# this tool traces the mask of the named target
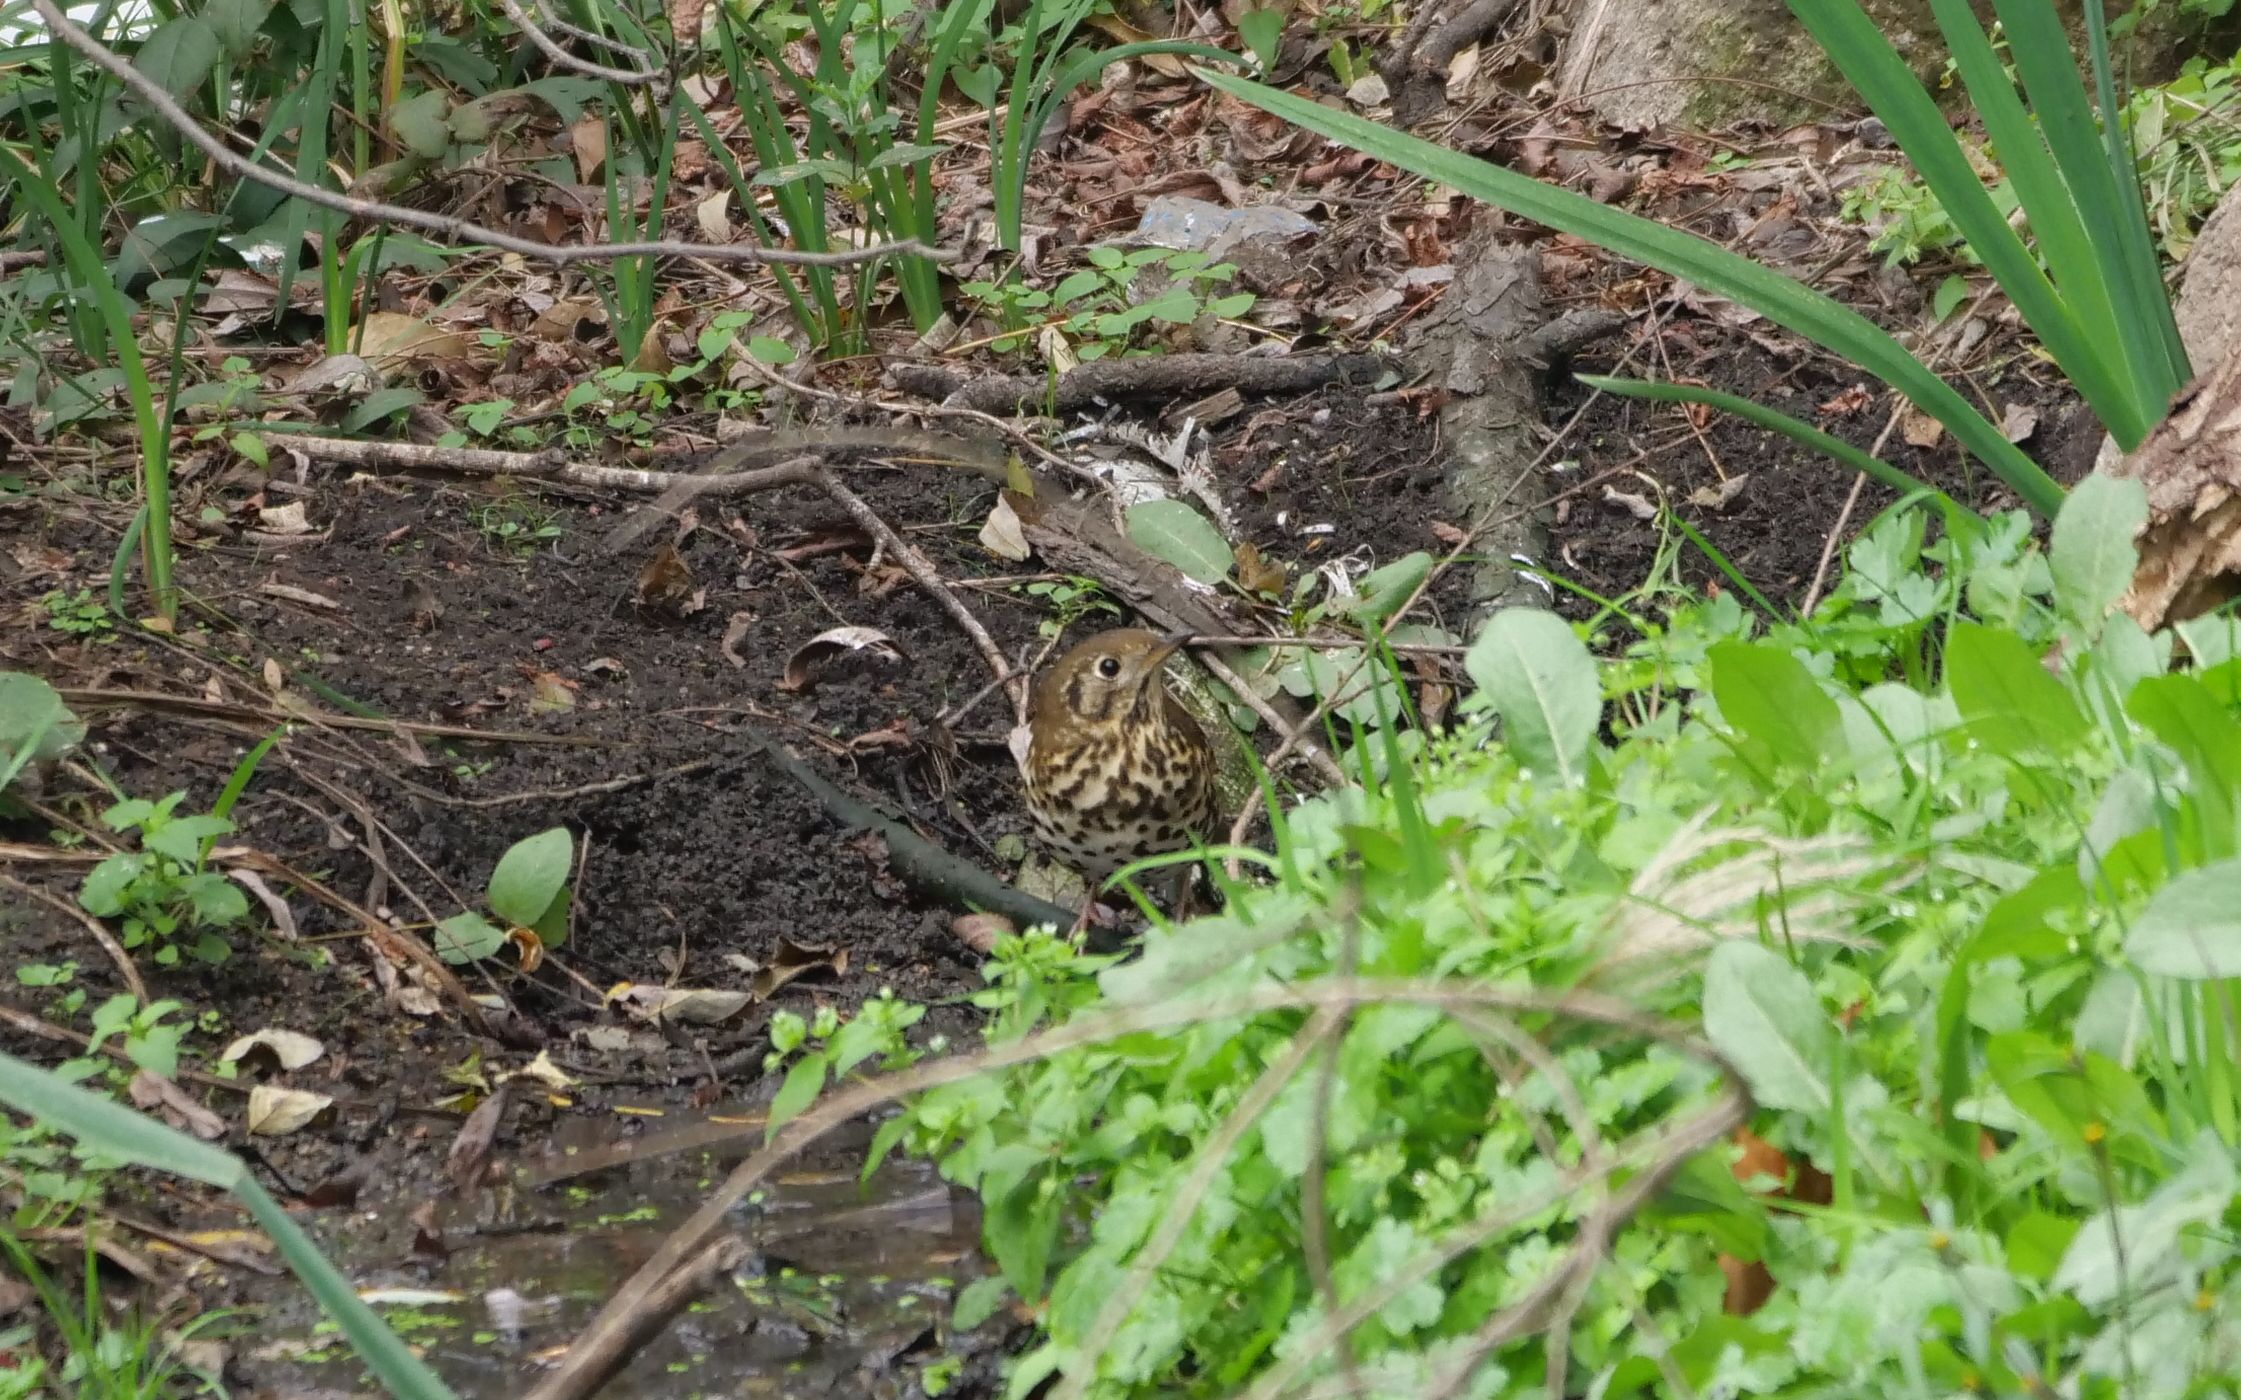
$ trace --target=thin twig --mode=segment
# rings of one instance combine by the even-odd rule
[[[103,924],[89,912],[56,897],[46,891],[0,872],[0,884],[26,895],[56,912],[81,924],[115,965],[130,992],[143,1007],[150,1001],[147,988],[130,956]]]
[[[49,30],[140,99],[215,164],[230,173],[314,205],[365,220],[421,229],[457,243],[482,244],[561,266],[636,256],[702,258],[712,261],[821,266],[850,266],[897,255],[916,255],[941,264],[958,261],[963,255],[910,240],[896,240],[843,251],[817,252],[746,245],[708,245],[663,240],[555,245],[522,238],[451,216],[347,195],[265,168],[234,152],[199,124],[169,93],[84,31],[52,0],[31,0]]]
[[[546,33],[544,27],[513,0],[500,0],[502,8],[531,41],[556,64],[586,75],[627,86],[647,85],[661,76],[664,70],[653,65],[645,51],[602,35],[598,35],[548,16],[546,21],[580,39],[635,59],[638,66],[633,69],[621,69],[593,63],[570,54]]]
[[[804,469],[805,479],[823,489],[856,523],[891,553],[911,578],[951,616],[968,635],[1011,700],[1017,723],[1025,724],[1027,715],[1026,677],[1014,669],[981,622],[944,581],[926,556],[887,524],[870,506],[823,467],[811,466]]]

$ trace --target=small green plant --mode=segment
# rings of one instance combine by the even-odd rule
[[[1023,591],[1030,596],[1044,599],[1052,612],[1038,623],[1038,633],[1045,637],[1055,637],[1068,628],[1092,619],[1105,617],[1118,618],[1122,615],[1120,608],[1094,579],[1070,577],[1063,580],[1047,580],[1023,585]]]
[[[125,799],[105,810],[101,819],[112,831],[136,834],[140,849],[111,854],[85,876],[79,895],[80,904],[96,917],[121,919],[121,941],[127,949],[152,948],[157,963],[171,967],[180,961],[183,940],[192,939],[185,949],[200,961],[222,964],[233,952],[225,932],[246,922],[250,908],[242,891],[222,874],[206,868],[205,861],[216,840],[234,829],[229,819],[213,814],[177,814],[186,793],[174,792],[156,801]]]
[[[39,599],[47,615],[47,625],[52,629],[89,640],[105,640],[114,634],[114,621],[103,598],[91,588],[70,592],[51,590]]]
[[[772,1049],[765,1057],[764,1070],[767,1075],[791,1063],[770,1107],[765,1137],[774,1136],[784,1123],[811,1106],[829,1079],[842,1079],[877,1055],[880,1068],[896,1068],[914,1061],[919,1053],[907,1044],[905,1033],[923,1018],[926,1008],[896,999],[891,988],[882,988],[877,997],[867,1001],[845,1020],[833,1006],[821,1006],[810,1019],[785,1009],[773,1013],[769,1028]],[[929,1048],[937,1053],[944,1047],[938,1044]]]
[[[106,1069],[109,1062],[97,1053],[105,1042],[113,1038],[119,1040],[132,1063],[168,1078],[176,1075],[182,1041],[195,1027],[193,1023],[170,1019],[186,1009],[178,1000],[160,999],[143,1007],[133,995],[120,993],[104,1001],[92,1013],[92,1033],[83,1055],[67,1063],[59,1072],[66,1078],[83,1078]]]
[[[526,558],[559,540],[563,534],[556,511],[527,496],[510,493],[497,499],[477,505],[472,512],[473,522],[495,552],[515,558]]]
[[[1048,291],[1008,282],[977,281],[964,284],[963,290],[986,306],[1008,333],[991,342],[1002,353],[1032,342],[1035,331],[1054,327],[1073,339],[1076,358],[1087,361],[1128,350],[1141,329],[1150,324],[1186,325],[1205,315],[1231,320],[1248,312],[1256,299],[1250,292],[1221,292],[1236,276],[1233,264],[1211,263],[1204,253],[1153,248],[1128,251],[1102,246],[1087,250],[1088,267],[1073,272]],[[1148,271],[1164,274],[1169,284],[1155,295],[1131,300],[1132,287]]]
[[[492,873],[487,894],[488,909],[496,921],[473,909],[444,919],[436,926],[435,950],[446,961],[461,965],[490,958],[507,945],[514,930],[531,932],[546,949],[561,946],[567,939],[570,902],[569,879],[575,853],[572,838],[565,827],[553,827],[514,843],[503,853]]]
[[[119,1316],[106,1304],[98,1251],[87,1241],[78,1299],[70,1299],[13,1231],[0,1229],[0,1248],[18,1276],[30,1284],[62,1344],[63,1360],[52,1372],[36,1351],[36,1332],[26,1325],[0,1336],[0,1351],[19,1359],[0,1371],[0,1397],[55,1394],[43,1382],[56,1382],[81,1400],[170,1400],[182,1396],[225,1396],[220,1378],[190,1366],[179,1346],[223,1323],[226,1315],[214,1312],[194,1319],[178,1336],[169,1339],[158,1322],[135,1311]]]

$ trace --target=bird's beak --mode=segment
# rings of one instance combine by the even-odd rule
[[[1197,634],[1191,629],[1183,628],[1162,635],[1158,647],[1154,650],[1146,672],[1155,671]]]

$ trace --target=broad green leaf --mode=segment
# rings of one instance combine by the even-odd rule
[[[1996,752],[2051,762],[2059,759],[2088,732],[2088,723],[2066,687],[2014,633],[1963,621],[1952,628],[1946,648],[1946,676],[1955,703],[1972,736]]]
[[[55,760],[84,740],[85,727],[66,706],[50,682],[27,672],[0,672],[0,789],[4,789],[30,762]]]
[[[2190,980],[2205,980],[2241,977],[2241,890],[2241,856],[2178,874],[2159,890],[2135,918],[2125,942],[2125,955],[2143,971]]]
[[[573,840],[566,827],[554,827],[517,842],[506,850],[495,867],[488,887],[491,910],[511,924],[534,927],[543,919],[566,887],[573,858]]]
[[[2188,1227],[2210,1227],[2220,1220],[2233,1201],[2237,1190],[2233,1153],[2206,1127],[2190,1147],[2185,1165],[2154,1188],[2141,1204],[2112,1207],[2092,1217],[2072,1240],[2053,1279],[2055,1289],[2070,1292],[2087,1307],[2102,1307],[2123,1296],[2140,1296],[2144,1285],[2170,1278],[2187,1266],[2179,1241]]]
[[[1553,776],[1566,786],[1577,786],[1585,780],[1587,757],[1601,719],[1602,695],[1595,662],[1570,625],[1554,614],[1538,609],[1506,608],[1491,618],[1465,655],[1465,670],[1501,718],[1503,739],[1525,769]]]
[[[444,961],[455,964],[466,964],[494,956],[506,943],[506,933],[475,912],[467,911],[441,921],[437,925],[433,942],[435,950]]]
[[[209,0],[200,13],[226,52],[236,60],[247,56],[253,48],[268,15],[274,7],[274,0]]]
[[[1826,1113],[1834,1100],[1829,1077],[1834,1055],[1834,1028],[1805,975],[1780,955],[1754,942],[1726,941],[1714,948],[1706,966],[1702,1004],[1706,1035],[1744,1077],[1754,1098],[1764,1107],[1810,1114]]]
[[[1234,563],[1233,551],[1219,531],[1201,512],[1179,500],[1165,498],[1141,502],[1128,508],[1124,517],[1127,535],[1141,549],[1173,565],[1193,580],[1212,585],[1227,577]]]
[[[1780,761],[1797,768],[1813,769],[1843,745],[1842,717],[1837,705],[1794,655],[1780,647],[1769,644],[1723,643],[1709,649],[1713,694],[1722,715],[1741,732],[1766,744]]]
[[[399,102],[387,114],[387,124],[408,152],[424,159],[434,160],[443,156],[453,142],[449,122],[451,103],[449,97],[441,91],[430,90],[418,93]]]
[[[143,42],[134,57],[134,67],[174,98],[188,100],[207,78],[221,56],[221,41],[211,25],[198,16],[182,16],[165,21]]]
[[[2073,487],[2052,527],[2048,558],[2058,604],[2065,617],[2089,638],[2098,635],[2109,610],[2130,584],[2139,560],[2134,539],[2147,514],[2146,488],[2139,481],[2093,473]]]
[[[1429,553],[1417,550],[1366,574],[1358,583],[1356,597],[1334,601],[1331,612],[1362,623],[1380,622],[1390,617],[1406,603],[1430,572],[1434,560]]]
[[[824,1087],[828,1068],[828,1057],[822,1051],[807,1053],[792,1066],[771,1102],[767,1116],[766,1140],[775,1136],[785,1123],[796,1117],[810,1106]]]

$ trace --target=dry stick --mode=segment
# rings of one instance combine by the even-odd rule
[[[80,922],[117,968],[127,988],[144,1008],[149,1002],[148,990],[130,956],[103,924],[88,912],[12,876],[0,872],[0,884],[29,896],[58,913]]]
[[[1316,1050],[1332,1040],[1347,1014],[1337,1006],[1318,1009],[1291,1040],[1282,1056],[1269,1066],[1244,1093],[1216,1131],[1198,1149],[1191,1170],[1168,1201],[1161,1224],[1131,1258],[1129,1269],[1110,1294],[1084,1335],[1080,1354],[1092,1359],[1091,1366],[1071,1372],[1052,1393],[1051,1400],[1080,1400],[1093,1380],[1095,1359],[1104,1353],[1157,1272],[1182,1239],[1203,1200],[1234,1149]]]
[[[620,69],[593,63],[570,54],[548,35],[540,23],[530,17],[515,0],[500,0],[502,8],[532,42],[556,64],[590,76],[628,86],[648,84],[663,75],[664,70],[651,65],[645,51],[601,35],[594,34],[550,17],[544,17],[551,23],[578,38],[636,59],[638,68]]]
[[[556,1367],[524,1400],[583,1400],[598,1384],[587,1368],[655,1287],[722,1226],[739,1203],[783,1163],[840,1125],[891,1101],[984,1073],[1139,1032],[1166,1030],[1207,1020],[1376,1002],[1489,1008],[1514,1014],[1554,1015],[1629,1031],[1711,1064],[1735,1083],[1734,1069],[1715,1048],[1683,1028],[1645,1014],[1616,998],[1580,991],[1551,995],[1471,983],[1381,979],[1335,978],[1288,986],[1264,986],[1228,996],[1186,996],[1082,1019],[1005,1044],[941,1059],[846,1088],[785,1125],[774,1140],[744,1161],[607,1302]],[[1738,1089],[1722,1105],[1735,1115],[1708,1139],[1715,1142],[1746,1115],[1750,1100]],[[1509,1214],[1522,1220],[1560,1199],[1569,1186],[1563,1184]],[[1437,1258],[1399,1283],[1403,1289],[1446,1261]],[[1392,1300],[1387,1296],[1372,1301],[1360,1316],[1368,1316]]]
[[[346,195],[263,167],[236,153],[198,124],[169,93],[81,29],[53,0],[31,0],[49,30],[132,93],[224,171],[312,204],[366,220],[422,229],[457,243],[483,244],[560,266],[634,256],[702,258],[718,262],[784,263],[790,265],[847,266],[901,254],[917,255],[938,263],[958,262],[962,254],[928,246],[916,240],[895,240],[857,249],[822,253],[741,245],[709,245],[659,240],[619,243],[552,245],[504,233],[459,218]]]
[[[620,747],[615,741],[577,736],[518,731],[486,731],[464,726],[367,717],[304,709],[256,706],[160,692],[102,688],[58,687],[56,692],[73,705],[120,704],[175,709],[238,720],[261,720],[268,724],[301,724],[325,728],[365,730],[391,734],[404,733],[485,743],[602,748]]]
[[[586,1372],[594,1389],[601,1384],[676,1313],[698,1296],[716,1277],[738,1266],[751,1252],[746,1238],[734,1233],[714,1240],[647,1292],[636,1308],[602,1342],[602,1354],[585,1357]],[[575,1361],[576,1353],[572,1349],[568,1358]]]
[[[1108,397],[1169,396],[1231,386],[1250,393],[1293,393],[1320,388],[1337,380],[1375,377],[1388,363],[1378,356],[1362,354],[1271,356],[1195,352],[1134,359],[1091,361],[1050,379],[1024,376],[995,376],[970,380],[937,366],[898,363],[889,371],[898,386],[927,398],[944,401],[954,395],[965,405],[991,412],[1063,412]]]
[[[281,446],[313,458],[375,469],[436,470],[467,474],[558,481],[588,488],[649,494],[690,487],[693,497],[744,495],[810,481],[805,470],[817,460],[808,453],[759,469],[702,476],[689,473],[575,463],[558,450],[530,453],[446,447],[396,442],[291,436],[277,439]]]
[[[1015,671],[980,621],[945,583],[925,555],[890,527],[870,506],[821,466],[806,467],[805,478],[825,491],[856,523],[891,553],[919,586],[942,606],[968,635],[1011,700],[1017,723],[1025,724],[1027,717],[1025,676]]]

